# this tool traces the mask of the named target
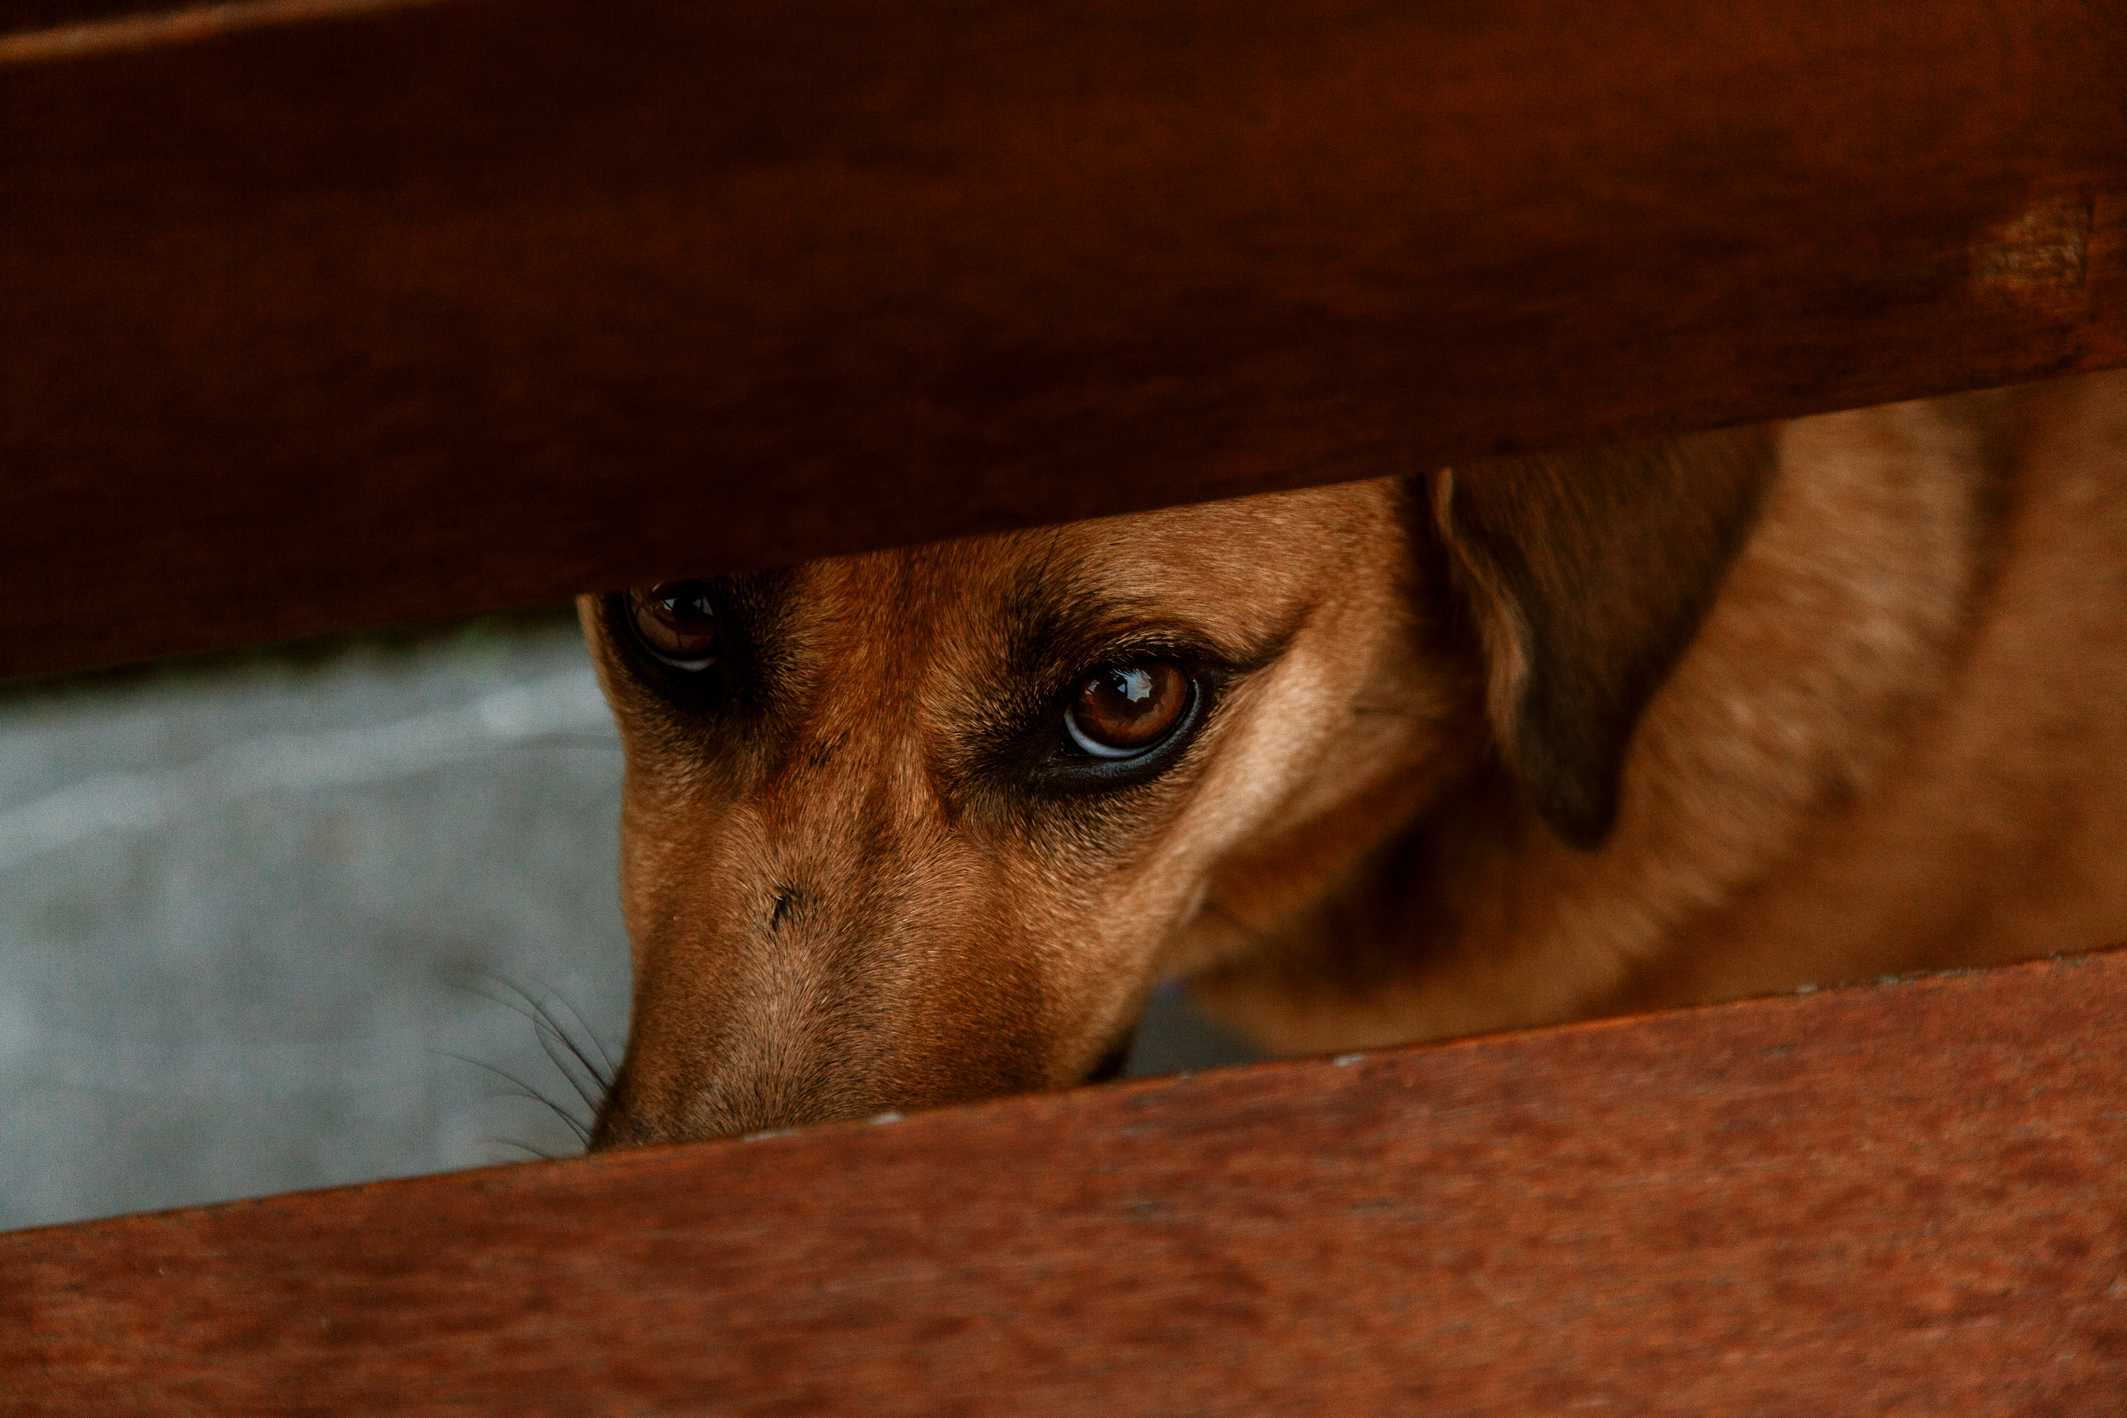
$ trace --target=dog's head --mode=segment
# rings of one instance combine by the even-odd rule
[[[1250,946],[1218,904],[1229,890],[1302,904],[1345,887],[1456,778],[1502,759],[1562,836],[1592,843],[1606,827],[1631,722],[1694,624],[1748,509],[1740,477],[1710,500],[1670,455],[1621,459],[1628,475],[1591,485],[1570,473],[1359,483],[585,597],[581,614],[627,747],[621,886],[637,971],[629,1051],[598,1125],[598,1146],[720,1134],[1071,1085],[1113,1069],[1154,981],[1218,964]]]

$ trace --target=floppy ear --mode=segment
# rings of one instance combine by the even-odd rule
[[[1432,520],[1447,549],[1451,578],[1479,633],[1486,659],[1488,716],[1503,758],[1544,819],[1567,843],[1593,849],[1616,820],[1625,747],[1646,705],[1695,633],[1728,564],[1749,530],[1775,465],[1770,429],[1749,428],[1584,453],[1539,457],[1439,472],[1431,486]]]

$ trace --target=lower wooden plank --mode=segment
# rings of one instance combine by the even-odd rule
[[[2126,955],[2109,954],[1366,1056],[1128,1085],[803,1134],[492,1170],[0,1236],[0,1407],[18,1414],[230,1412],[1246,1413],[2073,1414],[2118,1412],[2127,1389]]]

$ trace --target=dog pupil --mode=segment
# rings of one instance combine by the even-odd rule
[[[677,621],[698,623],[713,619],[713,613],[708,606],[705,597],[697,591],[672,597],[666,601],[667,614]]]

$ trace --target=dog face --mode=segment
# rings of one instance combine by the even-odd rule
[[[1167,973],[1201,973],[1287,943],[1324,901],[1365,891],[1389,845],[1455,782],[1504,758],[1544,818],[1569,839],[1601,836],[1631,720],[1693,622],[1750,501],[1736,490],[1709,499],[1702,467],[1636,454],[1590,486],[1586,470],[1535,464],[1458,489],[1452,477],[1348,484],[585,598],[579,609],[627,748],[621,884],[637,976],[628,1053],[595,1132],[598,1147],[724,1134],[1076,1084],[1118,1065],[1147,991]]]
[[[638,981],[627,1061],[600,1123],[601,1144],[724,1133],[1078,1083],[1120,1056],[1147,991],[1162,974],[1198,967],[1232,932],[1206,928],[1226,872],[1308,853],[1310,842],[1371,840],[1353,821],[1400,818],[1437,755],[1422,744],[1470,693],[1419,653],[1433,631],[1415,623],[1401,491],[1373,482],[822,562],[582,602],[581,613],[628,748],[621,877]],[[1312,860],[1297,870],[1318,877],[1336,863]]]

